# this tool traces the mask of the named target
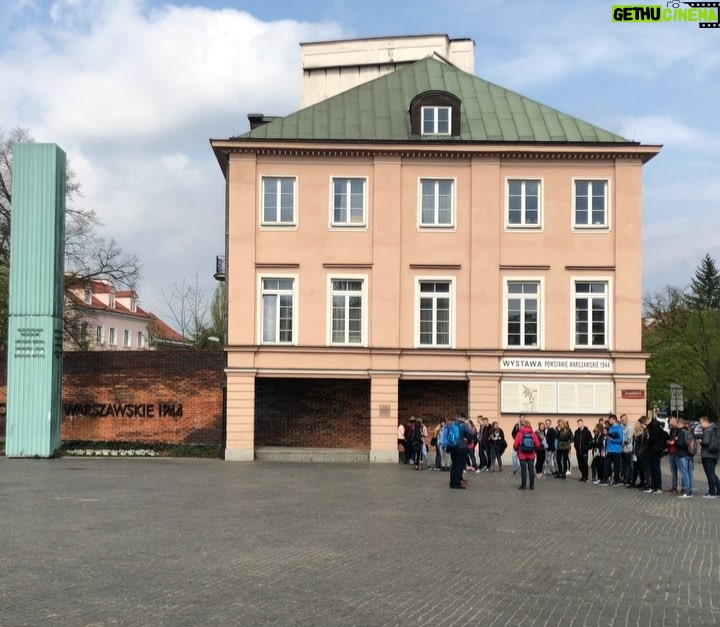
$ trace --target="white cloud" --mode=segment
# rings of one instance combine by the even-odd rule
[[[116,238],[126,252],[137,252],[144,265],[139,291],[145,308],[162,310],[160,292],[197,273],[208,298],[212,292],[215,255],[224,253],[224,180],[207,141],[211,137],[226,137],[246,131],[248,111],[282,115],[299,107],[299,41],[341,38],[342,30],[336,23],[263,22],[242,11],[168,5],[153,9],[142,0],[58,0],[45,9],[44,19],[36,19],[38,7],[31,7],[34,21],[14,31],[11,47],[0,50],[0,122],[5,129],[17,126],[30,129],[36,140],[55,142],[65,149],[85,195],[76,204],[96,210],[106,227],[102,234]]]
[[[705,254],[710,254],[715,260],[720,260],[720,218],[704,219],[700,230],[696,221],[689,219],[680,218],[662,223],[658,228],[648,229],[643,240],[643,288],[645,292],[655,292],[667,284],[682,288],[688,285],[700,261]]]
[[[95,2],[75,1],[59,3],[53,35],[38,40],[34,32],[29,33],[16,43],[24,48],[23,56],[13,58],[13,67],[7,69],[0,59],[0,76],[6,71],[13,72],[15,89],[8,94],[15,106],[31,97],[35,114],[48,126],[80,139],[104,140],[127,135],[138,137],[157,136],[191,123],[199,116],[225,115],[244,109],[251,102],[279,106],[298,101],[299,40],[338,34],[339,28],[332,25],[316,26],[287,21],[264,23],[245,13],[231,10],[211,11],[203,8],[167,6],[143,14],[135,2],[102,3],[103,10],[99,12]],[[96,18],[88,30],[77,27],[73,14],[90,5]]]
[[[674,79],[681,75],[692,75],[711,79],[720,67],[720,48],[715,39],[692,23],[624,24],[611,22],[611,4],[601,0],[578,3],[561,3],[551,0],[540,1],[518,0],[500,5],[488,6],[484,3],[457,0],[458,7],[470,19],[476,19],[484,36],[477,40],[479,61],[487,65],[478,68],[481,75],[490,71],[503,83],[518,88],[556,83],[568,77],[593,73],[618,75],[649,81],[670,73]],[[497,43],[505,41],[510,47],[510,54]]]
[[[631,118],[619,118],[619,133],[625,137],[648,144],[663,144],[667,146],[676,146],[690,149],[701,152],[714,152],[720,148],[720,138],[708,133],[705,129],[691,127],[677,120],[669,115],[654,114]]]
[[[654,185],[650,193],[645,194],[644,208],[643,263],[644,291],[655,291],[668,284],[680,287],[687,285],[702,257],[708,253],[716,260],[720,260],[720,182],[698,179],[674,180],[671,175],[666,182]]]

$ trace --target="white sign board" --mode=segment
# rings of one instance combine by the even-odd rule
[[[575,372],[601,372],[608,373],[612,372],[612,360],[608,359],[584,358],[508,357],[504,357],[500,359],[499,368],[504,371],[520,371],[543,372],[552,371]]]
[[[506,413],[578,414],[606,414],[613,411],[614,388],[613,382],[569,382],[515,381],[501,381],[501,412]]]

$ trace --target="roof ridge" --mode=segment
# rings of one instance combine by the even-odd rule
[[[261,139],[346,141],[353,140],[378,141],[412,141],[431,143],[435,140],[411,134],[408,112],[411,100],[420,93],[432,90],[447,91],[461,99],[461,127],[459,135],[450,138],[444,137],[440,141],[456,143],[473,142],[501,143],[505,142],[564,143],[622,143],[639,144],[548,105],[465,71],[431,53],[426,57],[289,114],[231,139],[240,141]]]

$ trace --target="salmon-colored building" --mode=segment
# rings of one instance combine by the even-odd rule
[[[228,298],[226,459],[250,460],[278,446],[299,454],[310,449],[342,449],[349,457],[377,462],[397,462],[396,425],[413,415],[429,422],[461,412],[498,419],[507,432],[521,411],[532,418],[581,417],[624,412],[634,417],[645,413],[646,356],[641,349],[642,166],[661,150],[631,141],[473,76],[472,41],[430,36],[304,44],[304,76],[313,104],[282,118],[252,115],[250,133],[211,142],[226,181],[226,274]]]

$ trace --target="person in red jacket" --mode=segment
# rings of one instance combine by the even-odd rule
[[[520,463],[521,477],[521,484],[518,489],[525,490],[529,479],[529,489],[534,491],[535,477],[535,471],[534,464],[536,451],[540,448],[541,444],[539,438],[534,432],[530,420],[524,420],[520,429],[515,436],[513,444],[513,448],[517,453],[518,459]]]

